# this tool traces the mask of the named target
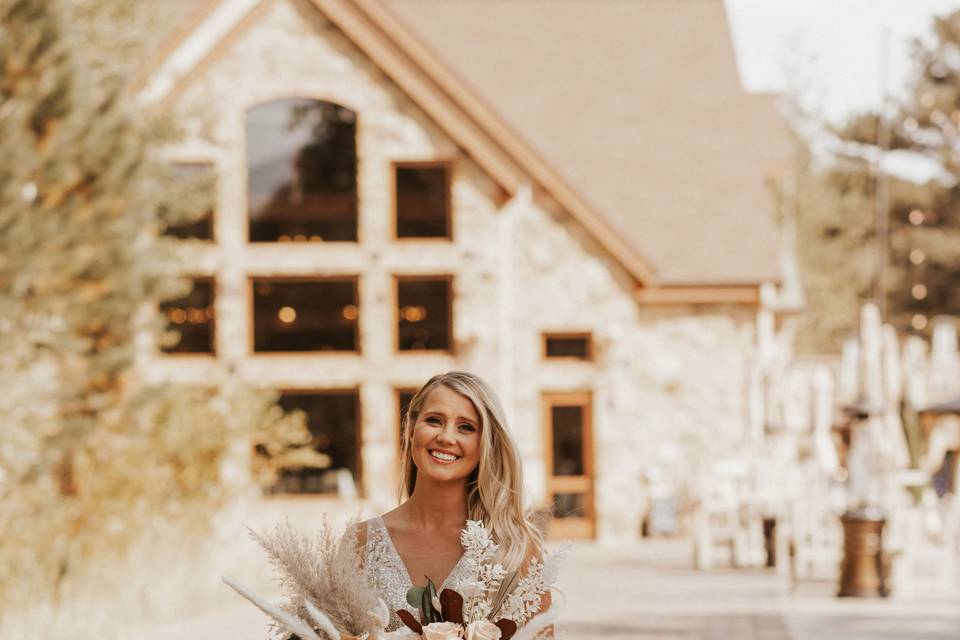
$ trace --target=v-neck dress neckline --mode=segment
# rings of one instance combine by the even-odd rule
[[[400,609],[407,609],[415,618],[419,618],[417,609],[408,604],[406,597],[407,591],[414,585],[408,570],[395,546],[383,519],[378,516],[367,521],[367,540],[365,558],[365,565],[377,591],[390,610],[390,620],[386,630],[391,631],[399,628],[402,624],[395,612]],[[439,587],[439,592],[446,588],[455,588],[459,580],[468,579],[464,553]]]
[[[382,528],[385,539],[397,562],[407,576],[410,582],[410,586],[416,586],[407,566],[394,543],[385,522],[381,516],[377,516],[379,523]],[[461,553],[461,556],[438,587],[438,592],[450,586],[446,583],[455,575],[457,571],[463,563],[465,558],[466,553]]]

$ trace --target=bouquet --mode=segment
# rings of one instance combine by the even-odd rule
[[[407,602],[419,611],[419,619],[404,608],[395,612],[405,626],[390,632],[386,631],[390,618],[389,609],[373,588],[368,572],[376,568],[362,566],[359,550],[348,535],[336,540],[326,522],[315,539],[308,539],[295,532],[289,524],[278,525],[273,535],[251,534],[265,550],[278,574],[285,600],[279,605],[271,604],[229,578],[223,577],[226,583],[273,619],[273,630],[281,637],[305,640],[530,640],[555,621],[560,603],[554,603],[548,612],[540,615],[543,595],[552,591],[561,561],[569,549],[569,544],[530,561],[525,571],[508,574],[500,564],[492,562],[498,548],[481,522],[469,520],[461,535],[467,569],[466,577],[439,593],[429,578],[426,587],[412,587],[407,594]]]

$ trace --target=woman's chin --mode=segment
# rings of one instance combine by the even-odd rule
[[[422,474],[437,482],[456,482],[465,480],[470,473],[461,468],[457,468],[461,465],[445,465],[430,462],[418,469],[418,474]]]

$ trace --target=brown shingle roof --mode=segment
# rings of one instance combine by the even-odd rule
[[[763,182],[773,163],[786,155],[786,135],[772,97],[748,95],[741,88],[722,0],[384,0],[384,4],[492,109],[585,198],[655,267],[660,284],[751,283],[778,278],[777,236],[772,218],[772,201]]]

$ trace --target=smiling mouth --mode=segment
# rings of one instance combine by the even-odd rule
[[[432,458],[438,461],[446,463],[454,462],[460,459],[460,457],[452,454],[435,450],[430,450],[429,452]]]

